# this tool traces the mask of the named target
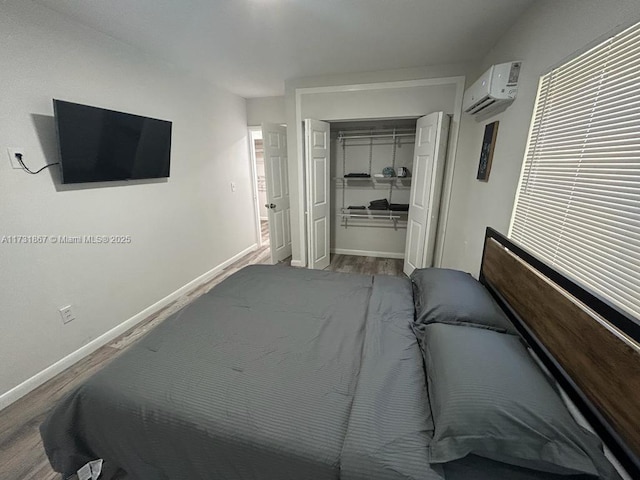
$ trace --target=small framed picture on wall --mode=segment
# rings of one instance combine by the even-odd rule
[[[497,136],[499,122],[495,121],[486,125],[485,128],[482,144],[478,169],[477,175],[477,179],[481,181],[488,182]]]

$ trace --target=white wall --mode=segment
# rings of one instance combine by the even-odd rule
[[[547,0],[535,2],[484,58],[473,75],[468,78],[469,84],[492,64],[515,60],[523,61],[517,100],[504,112],[482,123],[477,123],[467,115],[463,116],[461,128],[450,215],[443,261],[444,265],[478,274],[480,264],[484,231],[487,224],[506,234],[509,225],[535,99],[539,77],[564,59],[619,26],[640,19],[640,5],[637,0]],[[484,125],[495,120],[500,120],[498,136],[489,182],[485,183],[475,180]]]
[[[456,88],[454,84],[436,85],[393,89],[321,93],[307,94],[302,97],[302,107],[301,111],[303,118],[312,118],[324,120],[343,120],[377,118],[418,117],[434,111],[444,111],[448,113],[453,113]]]
[[[247,110],[247,124],[251,126],[258,126],[264,123],[286,124],[285,107],[285,103],[284,96],[277,96],[275,97],[268,97],[250,98],[246,100]]]
[[[298,144],[296,136],[296,105],[295,92],[297,88],[349,85],[458,76],[464,76],[468,69],[463,65],[443,65],[429,67],[338,75],[332,75],[295,79],[285,82],[285,96],[287,127],[291,208],[292,260],[294,264],[301,260],[301,252],[299,198],[305,192],[299,192],[298,182],[301,171],[302,158],[298,158]],[[304,95],[303,117],[309,116],[324,120],[380,118],[423,115],[433,97],[413,94],[418,90],[411,92],[393,92],[390,97],[388,92],[380,94],[381,91],[360,93],[350,92],[354,96],[341,94],[321,94],[312,98]],[[446,112],[450,110],[443,107]]]
[[[67,19],[34,2],[10,0],[0,4],[0,93],[0,235],[131,235],[131,245],[47,245],[0,244],[0,366],[0,395],[255,243],[248,150],[246,108],[244,99],[154,62],[131,47]],[[25,147],[25,162],[34,169],[57,159],[52,97],[171,120],[173,132],[171,176],[167,181],[104,184],[73,188],[59,187],[57,166],[36,176],[10,168],[6,148],[13,146]],[[68,304],[74,304],[78,319],[64,326],[57,309]],[[237,182],[237,192],[231,193],[230,181]]]

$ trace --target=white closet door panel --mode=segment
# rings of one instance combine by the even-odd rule
[[[329,184],[330,154],[329,139],[330,127],[328,123],[306,118],[305,123],[306,165],[306,169],[308,177],[308,191],[307,206],[308,210],[309,268],[316,269],[324,269],[330,264],[329,244],[330,240],[330,205]]]
[[[407,236],[405,252],[404,273],[409,275],[417,268],[424,268],[432,265],[436,231],[439,211],[449,126],[449,117],[442,112],[436,112],[418,119],[417,126],[410,200],[407,229]]]

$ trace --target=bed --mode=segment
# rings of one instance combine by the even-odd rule
[[[347,479],[548,480],[619,477],[603,454],[599,438],[575,424],[556,389],[563,387],[632,476],[638,473],[639,364],[635,322],[614,309],[605,312],[615,323],[603,329],[601,321],[583,340],[593,348],[608,347],[592,363],[605,364],[611,359],[626,380],[599,386],[593,371],[607,371],[563,353],[562,343],[578,341],[553,312],[587,301],[590,318],[572,315],[573,319],[593,324],[592,314],[609,305],[565,279],[554,272],[551,278],[545,267],[495,231],[487,229],[480,283],[461,272],[427,268],[408,278],[346,274],[262,265],[246,267],[171,317],[59,403],[40,428],[44,445],[54,470],[69,476],[92,459],[104,459],[104,479]],[[552,300],[550,310],[532,309],[552,297],[544,285],[572,291]],[[525,411],[526,419],[509,420]],[[539,367],[529,352],[543,361]]]

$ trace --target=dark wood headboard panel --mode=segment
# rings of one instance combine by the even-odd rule
[[[598,296],[552,269],[529,253],[489,227],[486,234],[480,279],[508,314],[525,339],[557,379],[581,411],[633,477],[640,478],[640,324]]]

